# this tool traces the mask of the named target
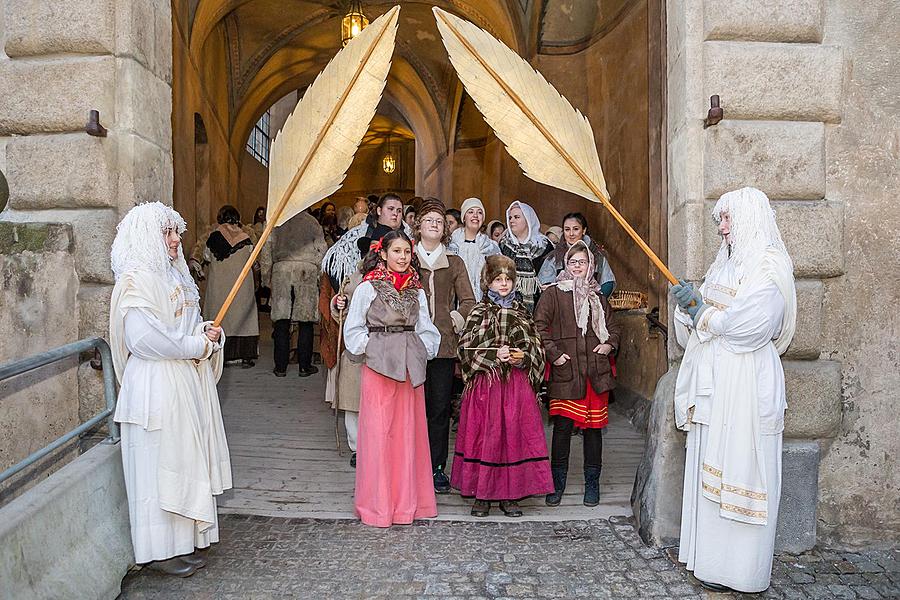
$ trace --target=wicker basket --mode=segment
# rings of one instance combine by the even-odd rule
[[[616,290],[609,299],[609,303],[614,310],[629,310],[647,308],[647,294],[640,292],[632,291]]]

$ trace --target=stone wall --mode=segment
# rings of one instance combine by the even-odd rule
[[[0,81],[4,82],[4,102],[0,103],[0,140],[10,197],[0,221],[69,224],[73,233],[74,264],[77,275],[77,302],[69,313],[73,326],[61,343],[95,335],[107,336],[108,303],[113,281],[108,254],[118,220],[135,203],[151,200],[172,201],[172,171],[171,12],[168,0],[63,0],[52,2],[33,0],[4,0],[3,54],[0,58]],[[78,389],[80,417],[93,415],[102,405],[102,378],[87,365],[80,365],[77,385],[66,386],[74,394]],[[83,132],[90,109],[99,110],[101,123],[108,129],[108,137],[92,137]],[[32,324],[25,334],[38,336],[42,325]],[[65,405],[73,396],[60,395],[59,402]]]
[[[49,350],[75,340],[78,332],[77,309],[78,279],[75,272],[73,233],[69,225],[15,224],[0,222],[0,304],[3,308],[0,320],[0,364]],[[12,466],[78,425],[79,411],[78,396],[68,392],[77,388],[78,357],[73,357],[0,383],[0,471]],[[0,502],[21,493],[53,471],[73,452],[74,444],[70,444],[0,486]]]
[[[843,204],[843,235],[834,245],[843,253],[843,275],[823,281],[823,313],[821,321],[821,355],[841,367],[832,377],[841,394],[841,418],[830,423],[838,436],[824,451],[820,471],[819,528],[829,537],[851,542],[900,539],[900,422],[897,418],[897,403],[900,392],[900,313],[895,309],[900,303],[900,204],[896,201],[900,184],[900,162],[898,158],[898,124],[900,120],[900,45],[897,40],[900,17],[896,1],[877,0],[861,3],[844,0],[829,0],[825,6],[824,43],[841,47],[845,71],[839,122],[825,128],[825,166],[827,198]]]
[[[719,241],[708,211],[720,193],[745,185],[756,185],[772,198],[781,231],[795,264],[799,309],[797,334],[783,361],[788,391],[786,426],[785,473],[819,473],[819,478],[784,477],[782,520],[793,524],[806,547],[814,543],[816,531],[833,543],[899,538],[896,458],[900,436],[890,405],[897,392],[896,311],[885,311],[878,322],[870,318],[897,299],[897,207],[892,195],[898,181],[894,133],[883,127],[897,118],[898,81],[880,43],[893,30],[884,17],[897,18],[890,1],[869,3],[861,13],[849,3],[814,0],[732,2],[727,11],[711,0],[672,0],[668,1],[669,120],[669,257],[675,272],[700,281]],[[644,461],[674,478],[680,476],[676,458],[651,449]],[[726,120],[712,128],[702,128],[711,94],[720,94]],[[670,539],[677,529],[644,523],[646,536],[659,540]],[[672,392],[668,389],[655,400],[671,412]],[[674,361],[681,353],[672,340],[668,351]],[[659,422],[661,435],[672,424]]]

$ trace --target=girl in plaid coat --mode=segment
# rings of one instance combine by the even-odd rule
[[[513,260],[503,255],[488,256],[480,279],[485,296],[469,315],[460,342],[459,354],[466,387],[463,396],[450,484],[464,495],[475,497],[471,515],[481,517],[489,515],[491,501],[499,501],[500,508],[507,516],[518,517],[523,515],[517,501],[531,495],[544,494],[553,490],[547,447],[536,392],[543,378],[545,361],[542,344],[533,322],[515,289],[516,267]]]

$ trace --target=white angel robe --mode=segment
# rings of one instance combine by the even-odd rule
[[[688,431],[679,558],[698,579],[723,585],[747,593],[760,592],[769,587],[781,490],[781,457],[786,399],[783,369],[778,355],[786,349],[793,335],[796,312],[796,297],[789,259],[783,254],[771,249],[752,271],[743,277],[729,260],[717,273],[710,274],[699,290],[709,308],[702,313],[694,330],[691,317],[680,309],[675,312],[675,326],[678,343],[687,348],[676,385],[675,412],[677,426]]]
[[[117,376],[121,385],[115,417],[121,425],[121,447],[135,560],[139,564],[190,553],[218,541],[215,495],[231,487],[231,469],[215,382],[221,374],[223,338],[215,345],[204,335],[196,289],[189,277],[172,267],[164,277],[147,272],[129,272],[119,277],[112,295],[110,335]]]

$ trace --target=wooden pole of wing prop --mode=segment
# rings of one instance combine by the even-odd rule
[[[585,172],[584,168],[537,117],[534,112],[522,98],[498,73],[488,62],[468,38],[461,33],[454,21],[465,23],[462,19],[453,16],[435,7],[434,12],[438,22],[449,30],[466,50],[501,88],[518,109],[528,118],[565,162],[571,170],[577,174],[584,186],[588,188],[593,198],[583,193],[575,192],[592,200],[596,198],[607,210],[650,259],[653,263],[673,285],[678,284],[677,279],[655,253],[610,202],[607,192]],[[514,153],[512,147],[515,143],[507,136],[501,135],[485,113],[486,106],[479,102],[478,85],[482,81],[474,81],[472,88],[464,79],[464,84],[481,111],[512,155],[522,163],[522,159]],[[562,100],[573,116],[584,117],[572,109],[568,102],[547,82],[541,78],[545,84],[556,93],[556,102]],[[450,52],[451,61],[463,80],[463,77],[453,52]],[[494,40],[498,46],[510,53],[515,54],[499,41]],[[532,67],[520,57],[516,56],[528,69],[534,71]],[[537,180],[542,183],[555,185],[552,180]],[[592,137],[589,143],[596,148]],[[599,170],[599,159],[596,168]],[[482,32],[486,36],[490,36],[486,32]],[[446,46],[447,40],[445,36],[444,41]],[[473,24],[472,28],[477,29]]]
[[[393,49],[400,6],[395,6],[380,17],[342,49],[316,79],[288,120],[315,118],[319,113],[315,110],[304,113],[306,107],[313,106],[319,110],[324,102],[335,102],[306,152],[300,164],[275,206],[269,213],[265,228],[212,324],[219,326],[257,258],[262,247],[275,227],[340,188],[344,176],[376,110],[386,81]],[[300,182],[308,175],[316,180],[313,188],[303,195],[300,204],[291,206],[292,215],[283,218]],[[331,93],[326,84],[317,85],[323,77],[336,79],[344,86],[342,94],[335,101],[327,95]],[[326,140],[331,162],[316,165],[315,169],[308,169]],[[287,122],[273,143],[273,156],[270,162],[270,192],[275,174],[273,165],[275,161],[274,150],[282,134],[288,134],[290,126]],[[342,58],[352,58],[368,43],[357,65],[344,65]],[[289,140],[277,148],[285,148],[288,142],[297,142],[290,148],[307,146],[306,140]],[[291,134],[301,138],[305,130],[298,126],[292,126]],[[352,114],[352,120],[339,113],[346,107]],[[352,102],[347,102],[352,92],[358,93]],[[333,131],[336,120],[340,121],[341,127]],[[364,72],[369,76],[363,81],[359,79]],[[354,66],[354,71],[342,71],[349,66]],[[390,52],[385,53],[389,41]]]

